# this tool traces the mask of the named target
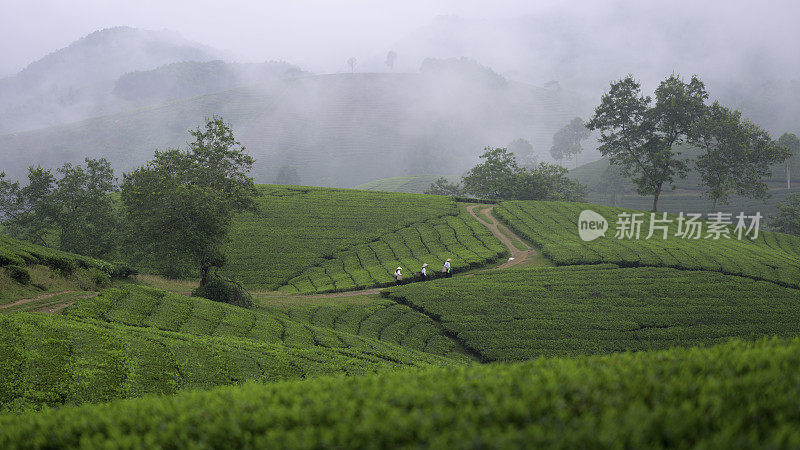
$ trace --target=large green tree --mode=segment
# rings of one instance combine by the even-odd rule
[[[248,176],[254,161],[235,138],[229,124],[225,123],[222,118],[215,116],[206,121],[205,125],[189,132],[194,139],[187,150],[173,149],[155,153],[154,159],[124,176],[121,193],[125,220],[128,226],[129,244],[141,250],[141,255],[160,265],[165,274],[175,273],[177,268],[187,263],[199,269],[200,283],[203,287],[210,281],[212,269],[225,263],[222,249],[235,213],[248,210],[255,210],[258,193],[252,178]]]
[[[463,192],[481,198],[494,199],[553,200],[582,201],[587,191],[582,185],[566,177],[567,169],[560,166],[544,163],[540,163],[531,169],[519,166],[513,153],[504,148],[487,148],[480,158],[486,160],[471,169],[462,179]]]
[[[577,155],[581,153],[583,149],[581,143],[584,140],[588,138],[590,133],[582,119],[578,117],[576,117],[554,134],[553,139],[553,143],[550,150],[551,156],[556,160],[560,162],[564,159],[573,159],[574,164],[577,165]]]
[[[770,216],[770,226],[773,230],[793,235],[800,236],[800,194],[790,194],[787,198],[786,202],[778,202],[778,213]]]
[[[595,110],[595,115],[587,122],[586,127],[592,130],[599,130],[601,134],[599,151],[614,164],[621,166],[624,175],[631,178],[636,185],[639,195],[653,195],[653,211],[657,211],[659,197],[665,185],[673,182],[676,176],[684,178],[688,166],[677,149],[679,145],[687,141],[694,126],[704,113],[707,95],[704,84],[694,75],[688,84],[674,74],[660,83],[655,92],[655,104],[649,96],[642,96],[640,83],[630,75],[611,84],[609,92],[602,95],[600,104]]]
[[[789,156],[786,161],[786,168],[787,190],[791,190],[791,176],[790,167],[792,159],[800,155],[800,139],[793,133],[786,132],[778,138],[778,145],[788,150]]]

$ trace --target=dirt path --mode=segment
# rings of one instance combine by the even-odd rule
[[[503,269],[517,265],[526,261],[530,258],[538,254],[537,250],[533,249],[518,236],[502,224],[491,214],[493,209],[494,205],[479,204],[467,207],[468,212],[477,220],[491,231],[493,235],[499,239],[509,250],[511,255],[507,261],[494,269]],[[487,223],[474,211],[479,208],[486,208],[484,214],[493,222]],[[511,236],[525,246],[527,250],[519,250],[508,236]]]
[[[68,291],[61,291],[57,292],[45,293],[33,298],[21,299],[11,303],[0,305],[0,309],[4,309],[39,301],[45,300],[59,295],[76,293],[80,293],[85,291]],[[79,299],[73,299],[60,303],[54,304],[36,310],[40,312],[53,313],[58,312],[76,302]],[[93,292],[79,298],[80,299],[91,298],[100,294],[96,292]]]

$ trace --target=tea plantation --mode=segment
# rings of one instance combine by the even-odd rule
[[[670,268],[619,268],[613,265],[578,266],[494,271],[469,276],[401,286],[389,289],[387,295],[392,299],[410,306],[433,318],[467,347],[478,353],[483,361],[524,360],[540,356],[571,355],[664,349],[671,347],[715,344],[734,337],[779,336],[800,336],[800,290],[780,286],[773,283],[711,272],[678,270]]]
[[[730,237],[707,238],[707,228],[703,228],[700,239],[686,239],[675,236],[678,231],[676,215],[667,216],[673,222],[668,225],[668,238],[663,240],[663,232],[657,230],[651,239],[645,239],[649,233],[650,213],[643,213],[640,239],[615,238],[615,224],[620,213],[641,213],[637,211],[588,204],[561,202],[512,201],[502,203],[494,208],[494,214],[516,232],[540,248],[543,254],[559,265],[609,263],[625,266],[662,266],[686,269],[715,271],[776,282],[787,286],[800,287],[800,237],[764,231],[760,231],[756,239],[751,239],[752,233],[739,240],[734,228],[737,221],[733,219],[734,226],[729,226]],[[585,209],[590,209],[601,215],[608,221],[609,229],[605,236],[585,243],[578,235],[578,215]]]
[[[298,313],[287,314],[260,309],[246,309],[204,299],[187,297],[155,289],[131,285],[105,291],[101,296],[82,301],[66,309],[64,315],[70,319],[99,321],[133,327],[145,327],[195,336],[241,339],[300,348],[318,347],[359,351],[377,355],[394,353],[402,347],[443,356],[452,356],[465,362],[469,359],[454,350],[455,344],[443,336],[427,317],[399,305],[392,309],[394,314],[387,318],[373,315],[379,312],[369,308],[348,311],[333,307],[325,312],[318,308],[311,321],[297,320]]]
[[[458,261],[458,267],[466,267],[490,261],[505,251],[500,243],[468,215],[461,213],[457,203],[448,198],[438,196],[306,187],[260,186],[259,212],[240,216],[234,223],[226,253],[225,273],[253,288],[275,289],[283,285],[288,292],[318,292],[355,289],[370,286],[379,286],[391,281],[394,268],[405,263],[415,270],[420,258],[436,261],[452,258]]]
[[[195,448],[381,448],[393,447],[470,448],[791,448],[800,447],[800,409],[796,408],[800,387],[800,340],[770,340],[753,343],[736,341],[708,348],[629,353],[590,357],[539,359],[525,363],[447,368],[415,369],[357,377],[331,377],[220,388],[205,392],[188,392],[169,397],[154,397],[55,410],[18,416],[0,416],[0,448],[126,447],[144,448],[185,446]]]

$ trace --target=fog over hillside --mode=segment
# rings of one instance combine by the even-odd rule
[[[12,4],[0,23],[0,72],[14,74],[0,80],[0,168],[16,179],[30,163],[53,167],[88,156],[107,156],[121,172],[150,159],[154,150],[184,144],[191,129],[212,113],[224,116],[256,160],[257,181],[272,182],[280,166],[296,167],[303,183],[347,187],[377,178],[435,172],[455,175],[473,165],[484,146],[504,146],[518,137],[532,142],[536,159],[548,161],[552,134],[576,115],[588,119],[609,83],[630,73],[642,80],[646,94],[670,73],[701,76],[712,98],[738,109],[776,135],[800,129],[800,74],[794,20],[800,8],[790,1],[642,2],[631,1],[519,2],[380,2],[355,1],[344,5],[312,0],[285,5],[231,1],[224,14],[204,3],[177,2],[120,6],[86,0],[78,12],[51,1],[44,16],[23,3]],[[588,142],[579,163],[598,159],[594,142]],[[397,57],[387,60],[390,49]]]

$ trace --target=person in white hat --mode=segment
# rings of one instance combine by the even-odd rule
[[[451,266],[450,262],[451,260],[449,257],[445,262],[443,266],[442,272],[445,274],[445,277],[451,277]]]
[[[420,277],[421,281],[423,281],[427,280],[426,267],[428,266],[427,263],[423,263],[420,273]]]
[[[396,284],[399,285],[402,283],[402,279],[403,279],[401,271],[402,269],[401,267],[397,267],[397,268],[394,274],[396,280]]]

